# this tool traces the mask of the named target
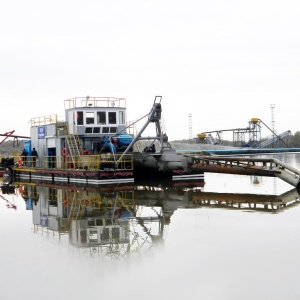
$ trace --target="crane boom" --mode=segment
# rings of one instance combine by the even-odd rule
[[[0,146],[7,138],[11,137],[15,138],[19,138],[30,139],[30,137],[17,135],[13,135],[13,134],[15,131],[16,130],[12,130],[12,131],[4,133],[5,134],[0,134],[0,136],[4,136],[4,138],[1,142],[0,140]]]

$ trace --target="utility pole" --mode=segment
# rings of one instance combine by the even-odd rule
[[[189,117],[189,139],[192,140],[192,115],[190,112]]]
[[[275,119],[274,114],[275,104],[270,104],[271,111],[271,115],[272,129],[272,133],[273,135],[272,134],[273,141],[272,146],[274,149],[275,145]]]

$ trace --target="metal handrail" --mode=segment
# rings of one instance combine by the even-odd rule
[[[65,169],[87,170],[94,171],[98,170],[102,168],[115,168],[121,170],[129,169],[133,169],[133,154],[126,154],[118,164],[117,166],[115,163],[115,159],[118,159],[122,154],[114,154],[115,158],[111,155],[104,154],[102,155],[82,155],[74,156],[74,161],[79,162],[75,165],[71,156],[45,156],[39,167],[46,169],[60,169],[67,170]]]
[[[36,161],[36,167],[32,167],[33,156],[27,156],[27,161],[26,165],[22,164],[24,163],[22,156],[10,156],[10,158],[14,158],[15,165],[15,169],[23,168],[32,169],[42,169],[71,170],[83,170],[96,171],[102,168],[105,169],[129,170],[133,170],[134,163],[133,162],[133,154],[128,154],[124,155],[117,165],[116,162],[122,155],[121,153],[112,155],[111,154],[91,155],[82,155],[74,156],[74,160],[79,162],[78,164],[74,164],[71,156],[45,156]]]
[[[126,106],[126,100],[125,98],[105,97],[91,97],[87,96],[89,97],[77,97],[65,100],[64,101],[64,106],[65,110],[68,109],[72,109],[80,107],[115,107],[119,108],[121,107],[125,108]]]
[[[44,116],[40,117],[37,117],[31,118],[29,122],[31,127],[45,125],[49,124],[53,124],[65,121],[63,117],[59,117],[57,114],[53,114],[51,115]]]

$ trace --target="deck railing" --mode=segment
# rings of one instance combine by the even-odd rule
[[[39,117],[35,117],[31,119],[30,120],[30,126],[32,127],[45,125],[58,123],[62,123],[64,122],[64,118],[57,115],[58,114],[52,114],[54,115],[50,115]]]
[[[75,97],[77,98],[68,99],[64,101],[64,106],[65,110],[67,109],[71,109],[85,107],[115,107],[122,108],[120,107],[126,108],[126,100],[125,98],[105,97]]]
[[[133,154],[127,154],[122,157],[122,160],[118,161],[122,154],[102,154],[100,155],[81,155],[75,156],[73,161],[71,156],[46,156],[36,161],[36,165],[34,165],[34,157],[28,155],[26,161],[20,156],[9,156],[14,159],[17,168],[39,168],[43,169],[74,170],[87,170],[94,171],[104,169],[132,170],[133,170]],[[76,162],[74,165],[74,161]]]

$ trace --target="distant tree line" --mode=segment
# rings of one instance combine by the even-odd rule
[[[288,136],[286,141],[289,147],[292,148],[300,148],[300,131],[298,131],[293,135]]]

